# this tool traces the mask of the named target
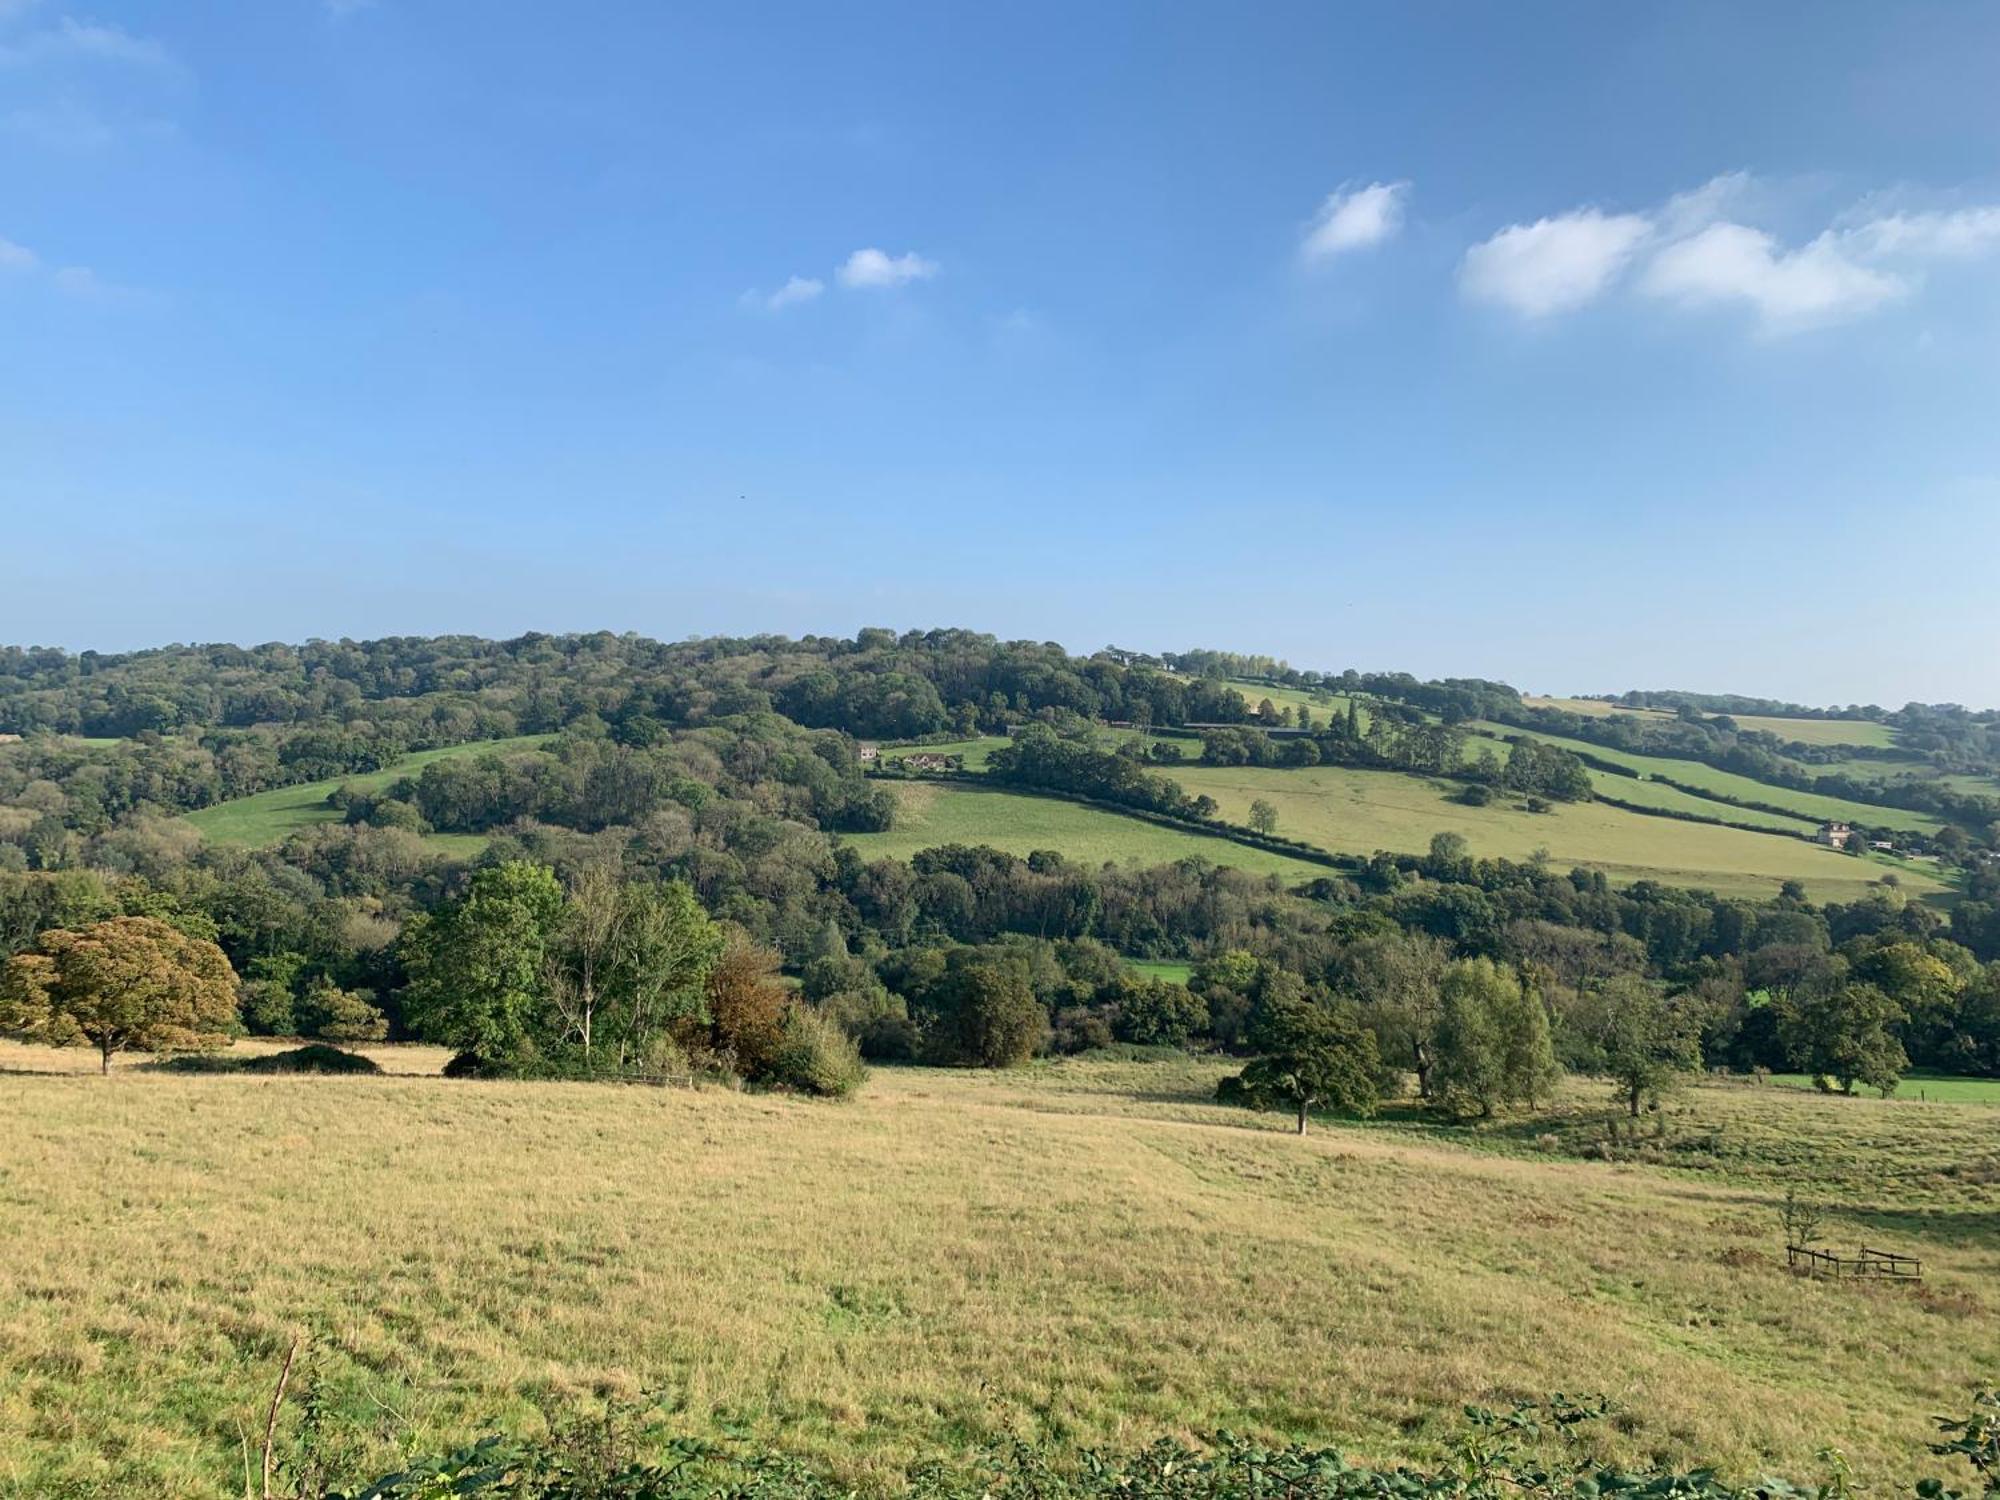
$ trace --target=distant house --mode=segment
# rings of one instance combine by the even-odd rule
[[[858,747],[858,759],[863,763],[872,763],[878,760],[880,752],[877,745],[865,743]]]
[[[960,757],[933,753],[918,753],[898,758],[897,764],[907,770],[926,771],[944,771],[957,769],[962,762]]]
[[[1894,846],[1893,842],[1888,840],[1875,840],[1870,842],[1869,849],[1880,852],[1893,852]]]
[[[1817,836],[1819,842],[1835,848],[1845,848],[1853,832],[1851,826],[1845,822],[1827,821],[1820,826]]]

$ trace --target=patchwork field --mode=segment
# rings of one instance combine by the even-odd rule
[[[250,847],[270,846],[307,827],[341,820],[344,814],[325,805],[326,795],[343,785],[364,791],[377,791],[437,760],[462,756],[530,749],[554,737],[547,735],[530,735],[415,752],[383,770],[286,787],[224,802],[186,815],[184,820],[214,843]],[[432,838],[441,847],[456,853],[476,853],[486,842],[477,835],[439,835]]]
[[[1439,830],[1464,834],[1474,855],[1523,859],[1544,848],[1558,869],[1584,864],[1620,881],[1644,878],[1744,895],[1771,896],[1785,879],[1800,879],[1817,900],[1852,900],[1878,880],[1887,868],[1799,840],[1629,812],[1599,803],[1561,804],[1547,814],[1526,813],[1508,800],[1477,809],[1450,801],[1455,785],[1401,773],[1324,766],[1310,769],[1180,767],[1172,774],[1191,793],[1207,793],[1230,821],[1245,821],[1252,800],[1262,798],[1278,809],[1278,832],[1338,852],[1422,852]],[[1913,893],[1944,889],[1932,876],[1900,869],[1897,878]]]
[[[1160,865],[1191,857],[1261,875],[1275,874],[1289,881],[1309,880],[1333,873],[1324,866],[1247,847],[1222,838],[1181,831],[1066,801],[949,783],[892,783],[900,806],[895,826],[888,832],[842,836],[868,859],[905,859],[920,850],[946,844],[983,844],[1022,856],[1044,848],[1086,863]]]
[[[1694,761],[1629,753],[1564,737],[1482,722],[1478,727],[1496,735],[1530,733],[1533,738],[1614,764],[1629,767],[1644,776],[1663,775],[1675,781],[1720,796],[1785,809],[1812,821],[1837,820],[1930,833],[1942,826],[1938,817],[1770,785]],[[1475,738],[1469,742],[1468,756],[1476,755],[1481,745],[1494,742]],[[1504,755],[1505,745],[1495,745],[1496,753]]]
[[[317,1386],[331,1431],[386,1466],[407,1440],[433,1448],[498,1425],[533,1427],[540,1408],[659,1392],[680,1432],[740,1428],[876,1488],[913,1456],[1024,1436],[1075,1446],[1214,1431],[1340,1441],[1361,1457],[1429,1456],[1461,1404],[1603,1389],[1626,1409],[1599,1439],[1615,1457],[1814,1476],[1820,1446],[1837,1441],[1864,1481],[1944,1471],[1923,1453],[1932,1413],[1956,1409],[2000,1357],[1992,1180],[2000,1110],[1823,1098],[1794,1090],[1700,1087],[1675,1104],[1648,1149],[1671,1161],[1683,1141],[1710,1153],[1702,1170],[1572,1158],[1611,1117],[1602,1090],[1580,1085],[1558,1121],[1471,1132],[1399,1122],[1290,1135],[1284,1122],[1213,1105],[1218,1064],[1070,1062],[993,1075],[882,1069],[852,1104],[596,1085],[209,1076],[7,1077],[0,1102],[0,1494],[241,1495],[243,1433],[256,1432],[286,1343],[309,1336],[300,1382]],[[1811,1183],[1835,1204],[1824,1237],[1840,1247],[1863,1238],[1925,1259],[1922,1289],[1874,1289],[1798,1281],[1784,1272],[1775,1202],[1785,1180]]]

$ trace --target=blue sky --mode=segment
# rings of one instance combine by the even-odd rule
[[[1306,666],[1499,676],[1536,691],[1691,685],[1825,702],[2000,699],[2000,107],[2000,10],[1978,5],[732,5],[0,0],[0,640],[114,648],[181,640],[612,628],[658,635],[958,624],[1071,645],[1266,650]]]

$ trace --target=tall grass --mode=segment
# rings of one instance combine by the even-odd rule
[[[1596,1101],[1585,1088],[1566,1107],[1575,1139],[1434,1130],[1412,1122],[1286,1135],[1280,1122],[1209,1103],[1219,1063],[1069,1062],[1001,1075],[882,1069],[860,1099],[839,1106],[713,1091],[381,1078],[0,1075],[0,1492],[186,1496],[240,1493],[242,1434],[257,1431],[276,1365],[295,1332],[311,1334],[328,1422],[387,1468],[405,1440],[432,1452],[498,1424],[532,1429],[543,1406],[660,1393],[689,1433],[738,1428],[865,1485],[889,1483],[919,1454],[1014,1434],[1071,1446],[1232,1429],[1275,1438],[1339,1439],[1362,1457],[1435,1454],[1456,1405],[1602,1388],[1632,1410],[1609,1441],[1633,1462],[1719,1461],[1734,1472],[1816,1472],[1815,1451],[1835,1442],[1868,1474],[1927,1472],[1921,1437],[2000,1356],[1994,1289],[2000,1213],[1975,1176],[2000,1131],[1998,1111],[1704,1087],[1686,1097],[1671,1127],[1738,1143],[1701,1164],[1585,1159]],[[1836,1236],[1865,1231],[1927,1261],[1922,1292],[1805,1284],[1784,1274],[1772,1198],[1797,1179],[1830,1181]]]

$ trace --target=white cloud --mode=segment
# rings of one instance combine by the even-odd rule
[[[1915,293],[1927,263],[2000,253],[2000,206],[1979,205],[1947,211],[1854,211],[1802,243],[1788,244],[1761,223],[1776,217],[1796,218],[1800,185],[1773,184],[1738,172],[1721,175],[1646,212],[1607,216],[1591,208],[1506,228],[1466,252],[1460,270],[1460,288],[1469,298],[1499,303],[1532,318],[1581,308],[1614,288],[1630,265],[1638,270],[1631,283],[1639,294],[1690,309],[1734,305],[1754,311],[1764,332],[1790,332],[1857,317]]]
[[[38,264],[38,257],[29,248],[0,237],[0,271],[26,271],[34,269]]]
[[[0,45],[0,64],[17,67],[68,60],[114,62],[149,68],[175,69],[174,59],[160,43],[134,35],[113,24],[79,20],[64,15],[52,25],[25,34],[13,43]]]
[[[1396,236],[1402,225],[1410,185],[1406,182],[1386,184],[1377,182],[1364,187],[1337,191],[1324,200],[1301,244],[1301,257],[1309,261],[1318,261],[1353,250],[1370,247]]]
[[[1625,267],[1652,229],[1649,219],[1635,214],[1606,215],[1595,209],[1584,209],[1556,217],[1509,226],[1466,252],[1460,268],[1460,287],[1469,298],[1502,304],[1527,317],[1541,317],[1583,306],[1598,297]]]
[[[871,247],[854,251],[836,273],[841,284],[850,288],[890,288],[933,277],[939,272],[938,265],[913,252],[898,256],[891,256],[879,249]]]
[[[769,311],[778,311],[790,306],[810,301],[820,296],[825,288],[824,282],[816,278],[802,277],[794,275],[781,287],[760,299],[762,307]]]
[[[1861,253],[1873,257],[1968,258],[2000,249],[2000,206],[1983,206],[1947,212],[1898,213],[1874,217],[1845,232]]]
[[[1641,284],[1644,292],[1692,307],[1737,301],[1755,308],[1767,329],[1775,331],[1810,326],[1858,315],[1908,293],[1910,284],[1898,275],[1860,264],[1849,255],[1841,237],[1828,231],[1796,250],[1784,250],[1770,233],[1724,220],[1663,248],[1651,263]]]

